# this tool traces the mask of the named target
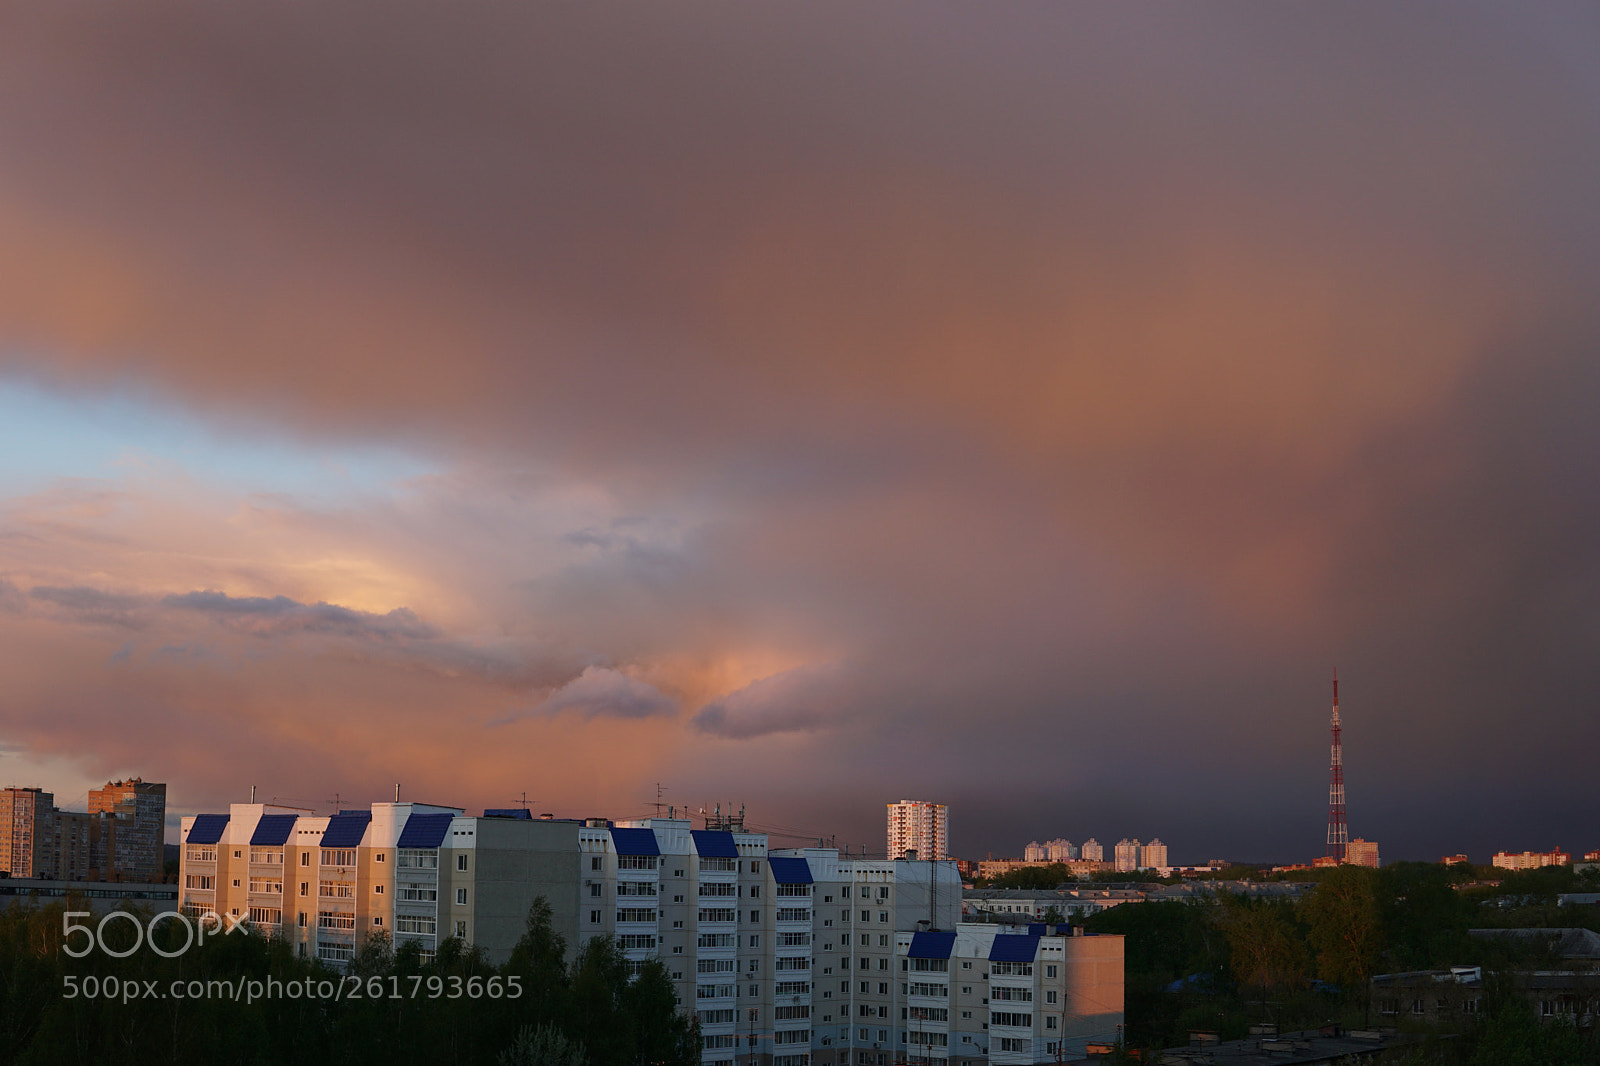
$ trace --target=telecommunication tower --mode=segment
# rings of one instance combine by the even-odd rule
[[[1327,856],[1342,863],[1347,857],[1348,838],[1342,759],[1341,723],[1339,708],[1337,673],[1335,669],[1333,681],[1333,703],[1331,719],[1331,750],[1329,811],[1327,835]]]

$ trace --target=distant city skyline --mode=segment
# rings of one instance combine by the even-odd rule
[[[1178,860],[1310,861],[1327,826],[1327,669],[1339,664],[1350,831],[1382,843],[1384,860],[1594,845],[1592,786],[1551,754],[1600,747],[1595,618],[1600,591],[1600,313],[1592,288],[1600,250],[1600,30],[1589,7],[1337,5],[1148,14],[1125,7],[801,6],[405,9],[358,0],[316,10],[244,0],[165,13],[28,4],[0,33],[0,455],[0,779],[49,786],[65,803],[117,774],[169,782],[175,814],[276,794],[319,807],[404,796],[479,809],[529,801],[560,815],[645,816],[657,800],[695,807],[733,800],[798,844],[811,834],[877,852],[885,802],[930,795],[951,806],[953,855],[1012,854],[1064,826],[1090,826],[1103,844],[1158,831]]]

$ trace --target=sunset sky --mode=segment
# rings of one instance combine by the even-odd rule
[[[1385,860],[1600,845],[1593,767],[1600,731],[1600,11],[1593,5],[551,5],[243,3],[13,6],[0,32],[0,784],[40,784],[69,807],[110,775],[168,781],[172,817],[262,796],[327,810],[393,796],[480,808],[529,800],[557,816],[641,816],[653,804],[745,803],[754,824],[883,849],[883,803],[905,797],[947,801],[957,855],[1018,854],[1029,839],[1161,837],[1175,859],[1307,859],[1323,850],[1331,670],[1341,674],[1351,835],[1380,841]]]

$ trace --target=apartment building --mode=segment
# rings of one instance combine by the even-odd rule
[[[887,805],[887,846],[886,855],[890,858],[899,858],[911,855],[920,860],[943,860],[948,858],[948,807],[943,804],[917,800],[903,800]]]
[[[923,931],[897,934],[897,970],[905,1001],[900,1012],[906,1028],[893,1049],[857,1051],[856,1066],[889,1066],[892,1062],[919,1066],[981,1066],[986,1063],[1007,1066],[1081,1059],[1090,1043],[1112,1043],[1118,1038],[1123,1022],[1123,939],[1118,936],[1071,936],[1064,927],[1033,925],[1016,929],[988,924],[962,924],[949,931]]]
[[[98,817],[94,824],[97,834],[94,863],[107,880],[157,882],[163,875],[163,850],[167,785],[163,783],[148,782],[136,777],[127,780],[109,781],[102,788],[90,790],[88,797],[88,815]]]
[[[1140,868],[1141,852],[1141,842],[1136,839],[1131,840],[1124,838],[1114,846],[1114,869],[1118,872],[1131,872]]]
[[[908,994],[895,970],[901,947],[919,929],[955,929],[963,891],[951,861],[842,859],[834,849],[769,850],[766,835],[735,830],[695,830],[686,819],[654,818],[628,822],[532,820],[524,810],[488,811],[476,818],[457,808],[410,803],[381,803],[328,816],[273,805],[237,804],[227,813],[183,818],[182,907],[191,915],[211,910],[249,919],[261,932],[289,939],[302,955],[342,966],[370,932],[385,932],[430,954],[451,935],[475,943],[496,963],[510,956],[535,896],[549,900],[555,928],[575,949],[597,935],[613,935],[630,962],[660,957],[674,982],[680,1010],[698,1017],[706,1066],[863,1066],[863,1056],[906,1052]]]
[[[53,795],[34,787],[7,787],[0,791],[0,861],[4,862],[4,870],[14,877],[25,878],[55,875],[54,829],[52,816],[54,809]]]
[[[1502,851],[1495,853],[1492,859],[1493,866],[1510,870],[1536,869],[1548,866],[1568,865],[1571,860],[1570,855],[1556,848],[1546,853],[1526,852],[1515,854]]]

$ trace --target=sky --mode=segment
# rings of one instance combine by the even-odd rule
[[[0,779],[50,788],[67,807],[108,776],[168,781],[171,817],[259,797],[318,809],[402,798],[616,818],[733,803],[782,845],[820,838],[881,853],[886,801],[947,801],[957,855],[1017,855],[1030,839],[1161,837],[1175,860],[1306,860],[1324,850],[1331,673],[1340,675],[1351,834],[1380,842],[1385,860],[1600,845],[1590,761],[1600,721],[1600,14],[1590,5],[733,5],[431,5],[357,2],[18,6],[0,18]]]

